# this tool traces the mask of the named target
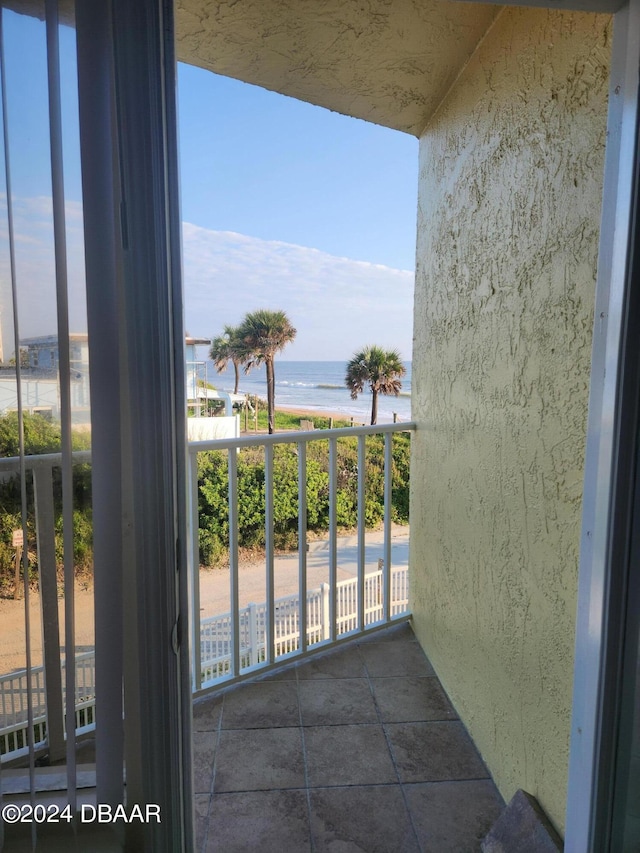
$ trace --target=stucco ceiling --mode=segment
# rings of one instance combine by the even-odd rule
[[[440,0],[176,0],[177,53],[180,60],[343,113],[418,135],[493,20],[500,7]]]
[[[175,0],[177,56],[182,61],[343,113],[418,136],[502,8],[490,0],[490,4],[441,0]],[[613,11],[623,0],[511,0],[517,4]],[[43,15],[43,0],[3,0],[5,6],[30,14]],[[61,19],[72,24],[74,0],[59,0]]]

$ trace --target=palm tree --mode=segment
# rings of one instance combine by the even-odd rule
[[[252,313],[247,314],[237,331],[246,373],[255,365],[265,364],[267,381],[268,431],[271,435],[274,431],[275,403],[275,384],[274,361],[275,354],[279,352],[290,342],[294,340],[296,332],[285,312],[281,311],[258,310]]]
[[[406,370],[401,360],[399,352],[392,350],[387,351],[377,346],[368,346],[354,355],[348,364],[345,379],[346,384],[351,393],[351,398],[355,400],[364,389],[365,385],[369,385],[372,395],[371,425],[375,425],[377,421],[377,399],[379,394],[398,396],[400,390],[402,386],[401,377],[405,376]]]
[[[242,347],[241,341],[238,336],[238,327],[225,325],[223,335],[216,337],[212,342],[209,354],[210,359],[213,361],[217,372],[220,373],[224,371],[230,361],[233,363],[235,375],[234,394],[238,394],[239,380],[239,368],[244,359],[243,355],[244,351]]]

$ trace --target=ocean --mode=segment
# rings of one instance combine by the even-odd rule
[[[276,359],[275,366],[276,387],[275,392],[276,407],[302,408],[322,412],[337,412],[369,424],[371,407],[371,394],[367,391],[360,395],[356,401],[352,400],[344,382],[346,361],[286,361]],[[403,362],[407,372],[402,381],[402,389],[398,397],[378,395],[378,423],[393,422],[393,412],[397,413],[398,420],[405,422],[411,420],[411,362]],[[266,376],[264,366],[245,375],[241,370],[239,392],[266,398]],[[212,361],[206,361],[207,381],[220,390],[233,391],[234,373],[232,366],[222,373],[217,375]]]

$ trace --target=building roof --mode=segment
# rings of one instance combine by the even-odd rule
[[[27,338],[23,338],[19,341],[21,346],[31,346],[35,345],[56,346],[58,345],[58,335],[57,334],[52,334]],[[88,342],[88,333],[69,333],[69,341],[84,343]]]

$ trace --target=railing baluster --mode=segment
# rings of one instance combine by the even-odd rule
[[[305,442],[301,441],[297,444],[298,450],[298,542],[299,564],[299,648],[303,654],[307,648],[307,502],[306,479],[306,452],[307,446]]]
[[[60,643],[54,529],[55,524],[53,500],[53,485],[52,468],[48,465],[36,465],[33,472],[34,478],[34,492],[38,562],[42,612],[43,640],[43,663],[45,675],[45,704],[47,720],[47,739],[51,761],[57,761],[65,755],[65,745],[62,682],[60,663]]]
[[[333,437],[329,439],[329,600],[330,639],[335,642],[337,635],[337,439]],[[322,639],[328,639],[325,635]]]
[[[393,433],[386,433],[384,437],[384,545],[383,582],[384,622],[389,622],[391,615],[391,600],[392,596],[391,573],[391,525],[392,503],[392,451]]]
[[[274,527],[273,482],[273,444],[267,444],[265,448],[265,539],[267,615],[266,650],[266,661],[272,664],[275,659],[274,612],[274,543],[273,539]]]
[[[358,439],[358,481],[357,534],[357,558],[358,588],[357,625],[358,629],[362,631],[365,627],[365,583],[364,579],[365,565],[365,526],[366,522],[365,509],[366,463],[366,436],[360,435]]]
[[[249,628],[249,638],[250,652],[249,659],[250,665],[254,665],[259,662],[258,641],[257,612],[257,607],[255,603],[250,603],[248,608]]]
[[[192,613],[190,622],[192,650],[192,664],[193,670],[192,677],[193,689],[198,690],[202,686],[201,644],[200,588],[199,567],[199,543],[198,476],[197,453],[189,452],[187,472],[188,480],[189,512],[192,534],[190,544],[189,555],[191,563],[189,575],[190,579],[190,585]]]
[[[240,672],[239,598],[238,577],[238,499],[237,476],[237,453],[236,449],[230,449],[228,453],[229,495],[229,554],[230,576],[230,607],[232,627],[232,642],[231,671],[233,676],[238,676]]]

